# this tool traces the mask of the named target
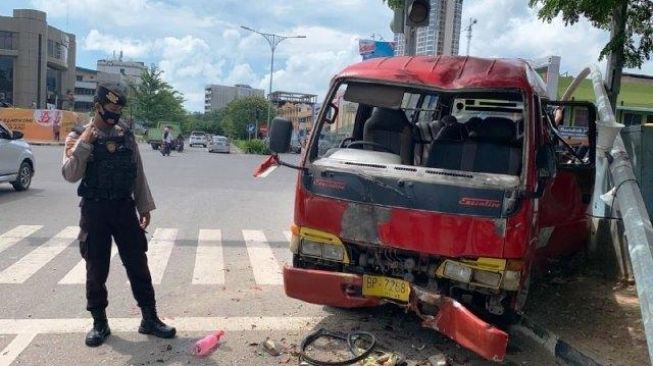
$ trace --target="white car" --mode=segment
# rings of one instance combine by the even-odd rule
[[[208,143],[206,135],[204,132],[201,132],[193,131],[190,136],[189,141],[189,146],[193,146],[200,145],[203,147],[207,147]]]
[[[23,138],[23,133],[19,131],[12,131],[0,120],[0,183],[11,183],[16,191],[23,191],[28,189],[31,183],[34,172],[35,160],[30,146]]]
[[[208,150],[209,152],[213,152],[230,153],[230,143],[228,138],[224,136],[223,136],[215,135],[217,136],[213,136],[211,141],[208,146]]]

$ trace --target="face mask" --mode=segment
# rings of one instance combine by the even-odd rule
[[[109,112],[111,111],[104,110],[103,114],[102,112],[99,113],[101,118],[108,124],[112,125],[116,124],[119,120],[121,116],[121,113]]]

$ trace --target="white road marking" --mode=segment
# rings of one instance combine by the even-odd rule
[[[220,230],[213,230],[201,229],[199,232],[198,245],[196,253],[196,257],[194,271],[192,281],[193,284],[225,284],[225,270],[222,246],[222,234]]]
[[[272,250],[268,243],[266,238],[262,231],[252,230],[243,230],[242,233],[246,244],[247,250],[254,275],[257,285],[281,285],[283,282],[281,272],[281,268],[278,262],[275,258]]]
[[[0,283],[5,283],[16,284],[23,283],[68,247],[71,242],[76,239],[79,232],[79,227],[75,226],[69,226],[40,246],[0,273]]]
[[[13,229],[1,235],[0,236],[0,252],[5,250],[24,239],[43,227],[42,225],[19,225]]]
[[[17,335],[0,353],[0,366],[10,366],[21,353],[26,349],[36,336],[36,333],[23,333]]]
[[[292,233],[289,231],[283,231],[284,235],[288,242],[290,242],[292,237]]]
[[[149,242],[147,256],[153,284],[161,284],[163,276],[174,246],[174,242],[177,236],[178,230],[170,228],[157,228],[154,233],[152,238]]]
[[[179,330],[185,332],[194,332],[213,331],[219,329],[227,331],[259,331],[292,330],[310,329],[324,318],[318,317],[176,317],[166,321]],[[0,319],[0,334],[16,334],[20,335],[47,334],[86,333],[92,326],[92,319],[84,318],[67,318],[65,319]],[[141,320],[140,318],[109,318],[109,324],[113,332],[136,332]]]
[[[71,271],[58,282],[58,284],[74,285],[77,284],[85,284],[86,280],[86,261],[82,259],[75,266]],[[113,259],[117,253],[117,249],[114,242],[112,244],[111,255],[111,259]]]

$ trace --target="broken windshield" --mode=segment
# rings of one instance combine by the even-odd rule
[[[339,85],[331,104],[336,116],[317,126],[320,132],[309,152],[309,159],[336,159],[364,164],[401,165],[414,167],[519,176],[521,172],[524,135],[524,103],[520,91],[480,92],[437,92],[432,90],[362,83],[356,83]]]

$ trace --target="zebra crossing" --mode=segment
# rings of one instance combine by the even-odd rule
[[[26,282],[76,242],[79,231],[78,226],[67,226],[51,237],[0,271],[0,284],[22,284]],[[280,254],[279,250],[271,246],[265,232],[260,230],[245,229],[240,231],[239,241],[246,252],[251,270],[250,274],[258,286],[282,286],[282,264],[289,261],[290,253]],[[231,258],[226,258],[223,243],[224,231],[213,228],[200,228],[192,251],[194,255],[191,285],[225,285],[226,262]],[[175,247],[178,241],[179,228],[156,228],[148,244],[148,258],[153,284],[158,285],[162,284]],[[44,225],[21,225],[0,234],[0,253],[19,245],[44,229]],[[81,259],[71,267],[63,270],[64,275],[56,281],[58,285],[83,285],[85,281],[85,261]],[[291,235],[289,230],[271,234],[290,240]],[[111,256],[113,261],[118,251],[114,243]]]

